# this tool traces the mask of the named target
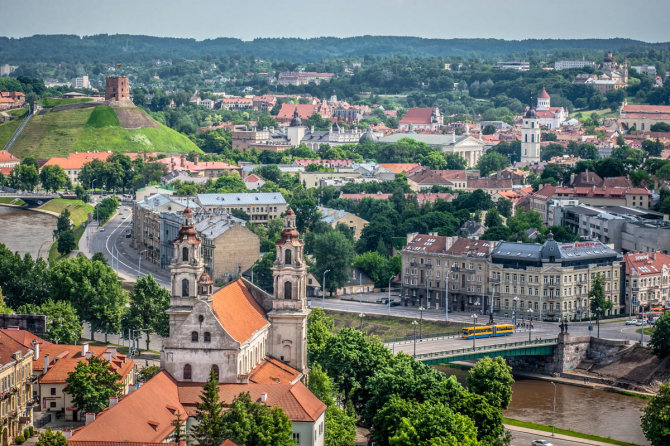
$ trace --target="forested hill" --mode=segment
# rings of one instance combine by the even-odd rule
[[[602,51],[631,52],[656,49],[662,51],[670,51],[670,43],[649,43],[628,39],[596,39],[562,40],[554,39],[511,41],[495,39],[427,39],[415,37],[385,36],[365,36],[345,38],[324,37],[307,39],[287,38],[266,38],[247,41],[231,38],[220,38],[200,41],[185,39],[132,35],[102,35],[83,37],[72,35],[38,35],[22,38],[12,38],[0,37],[0,62],[14,64],[46,62],[111,61],[126,63],[145,61],[149,59],[196,59],[206,55],[215,57],[252,54],[265,59],[276,60],[290,60],[296,62],[312,62],[327,59],[366,56],[382,56],[401,54],[412,57],[459,56],[466,58],[500,59],[546,57],[548,53],[556,57],[602,56]]]

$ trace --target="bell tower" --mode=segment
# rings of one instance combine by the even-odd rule
[[[194,226],[194,213],[188,206],[183,212],[182,226],[177,237],[173,243],[174,254],[169,268],[171,277],[171,293],[170,306],[167,311],[169,319],[170,334],[174,333],[179,326],[186,318],[192,309],[196,299],[202,299],[207,300],[211,299],[213,283],[210,277],[206,272],[202,255],[201,241]]]
[[[304,242],[299,238],[299,234],[296,228],[296,215],[290,208],[284,217],[285,223],[280,239],[276,243],[276,257],[273,268],[274,292],[272,303],[272,310],[267,314],[271,324],[271,333],[269,339],[269,354],[289,364],[305,374],[307,370],[306,337],[306,328],[307,316],[309,312],[306,306],[306,269],[303,257]]]
[[[527,112],[524,114],[521,135],[521,162],[536,163],[540,161],[540,144],[541,132],[535,108],[531,105]]]

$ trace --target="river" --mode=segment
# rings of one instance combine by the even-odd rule
[[[13,252],[17,251],[22,254],[28,253],[35,258],[37,257],[43,244],[46,246],[43,250],[48,257],[48,245],[52,240],[52,233],[56,226],[56,217],[48,214],[10,207],[0,206],[0,242]]]
[[[640,418],[648,400],[615,393],[561,384],[556,384],[556,414],[555,425],[558,427],[642,445],[648,445],[640,425]],[[517,378],[512,388],[513,392],[511,404],[504,412],[505,417],[547,425],[552,425],[554,387],[551,382],[532,379]],[[460,382],[464,382],[467,371],[461,369],[438,367],[438,369],[457,376]]]

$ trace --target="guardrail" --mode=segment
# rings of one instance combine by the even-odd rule
[[[445,351],[419,354],[416,355],[416,359],[426,359],[439,358],[451,356],[500,350],[547,345],[554,345],[558,343],[558,338],[551,338],[548,339],[525,341],[501,344],[488,345],[457,349]]]

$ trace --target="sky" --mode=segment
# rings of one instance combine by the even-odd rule
[[[670,0],[341,0],[28,0],[0,0],[0,17],[4,17],[0,31],[1,36],[19,37],[41,34],[135,34],[202,39],[229,37],[251,40],[258,37],[299,37],[304,38],[328,36],[342,37],[366,35],[393,35],[435,38],[497,38],[511,40],[531,38],[605,38],[622,37],[651,42],[670,42]]]

